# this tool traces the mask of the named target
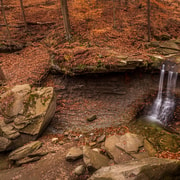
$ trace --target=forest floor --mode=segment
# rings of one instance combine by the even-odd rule
[[[12,48],[17,47],[21,50],[11,53],[0,53],[0,64],[7,80],[5,86],[10,87],[19,84],[29,83],[35,85],[43,85],[56,87],[54,76],[49,76],[47,80],[52,61],[61,64],[64,74],[71,74],[70,68],[83,68],[87,66],[100,66],[101,64],[113,66],[118,64],[119,62],[115,55],[120,55],[123,59],[127,56],[131,58],[142,59],[150,61],[146,47],[148,37],[147,32],[147,9],[146,4],[143,0],[129,2],[128,8],[125,4],[118,4],[122,1],[117,1],[115,8],[116,20],[113,29],[113,6],[112,1],[97,1],[93,0],[91,1],[77,0],[68,2],[69,14],[72,31],[72,38],[70,42],[67,42],[65,36],[62,16],[59,10],[61,5],[57,1],[41,0],[32,0],[24,3],[26,17],[28,24],[28,31],[26,32],[23,26],[23,21],[19,1],[13,0],[8,0],[4,2],[5,4],[5,10],[10,31],[11,37],[8,36],[4,23],[3,18],[0,19],[0,44]],[[58,151],[58,154],[49,153],[45,158],[44,164],[40,162],[36,162],[28,165],[24,165],[17,174],[16,169],[12,170],[8,177],[11,179],[21,179],[21,172],[27,177],[39,174],[35,179],[62,179],[64,180],[72,177],[70,173],[80,162],[76,162],[72,164],[67,162],[63,159],[68,148],[73,146],[76,142],[68,142],[63,145],[52,145],[51,140],[53,136],[48,135],[43,137],[39,140],[44,141],[44,147],[49,151]],[[176,39],[180,37],[179,33],[180,27],[180,6],[178,0],[173,2],[169,0],[161,1],[152,0],[151,15],[151,41],[170,39]],[[116,132],[116,128],[106,130]],[[47,169],[47,161],[52,168]],[[63,108],[61,103],[56,109]],[[62,165],[57,169],[59,162]],[[58,159],[59,154],[64,155]],[[5,173],[5,178],[9,172]],[[3,92],[3,87],[0,91]],[[34,168],[36,166],[40,169]]]

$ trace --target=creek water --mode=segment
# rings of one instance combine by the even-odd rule
[[[166,90],[163,94],[163,92],[165,72],[165,66],[163,63],[160,75],[159,86],[159,88],[157,96],[148,114],[147,118],[152,121],[154,121],[160,123],[164,125],[167,125],[170,120],[172,119],[175,107],[175,97],[174,92],[175,94],[176,83],[178,75],[178,73],[174,71],[174,66],[171,66],[170,70],[168,72],[168,76]]]

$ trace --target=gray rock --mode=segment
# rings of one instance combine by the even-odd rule
[[[172,179],[177,179],[180,175],[180,170],[179,172],[180,165],[180,161],[174,160],[165,159],[153,158],[146,158],[141,160],[135,161],[131,161],[127,163],[118,164],[113,166],[103,167],[95,172],[88,180],[95,180],[99,179],[106,180],[136,180],[134,179],[143,180],[152,180],[167,179],[165,178]]]
[[[83,160],[87,167],[89,171],[93,171],[98,169],[104,166],[108,166],[109,164],[109,159],[105,156],[97,152],[90,149],[90,147],[86,146],[84,146],[83,149]]]
[[[124,150],[124,151],[129,153],[134,152],[138,152],[139,148],[143,146],[143,137],[135,134],[129,133],[127,133],[123,135],[119,138],[119,142],[117,144],[116,142],[116,147],[117,147]]]
[[[38,141],[33,141],[35,142],[32,142],[21,147],[13,151],[9,154],[9,159],[12,160],[19,160],[26,157],[33,152],[38,149],[42,146],[42,142]]]
[[[4,137],[0,137],[0,152],[2,152],[8,150],[9,145],[10,147],[11,141],[10,140]]]
[[[73,161],[83,157],[83,152],[81,148],[77,147],[72,147],[69,151],[66,156],[66,160],[69,161]]]
[[[84,173],[86,169],[84,165],[80,165],[73,170],[73,174],[80,176],[80,175],[84,174]]]
[[[118,144],[120,141],[121,136],[119,135],[115,135],[111,136],[107,138],[106,137],[105,145],[105,149],[108,154],[115,162],[116,163],[120,163],[126,161],[128,161],[132,159],[132,156],[129,155],[122,150],[117,147],[116,144]]]

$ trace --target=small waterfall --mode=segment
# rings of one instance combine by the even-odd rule
[[[163,64],[161,71],[159,84],[159,88],[157,97],[154,102],[150,111],[149,116],[150,120],[154,121],[167,125],[169,118],[170,120],[173,116],[173,114],[175,107],[175,101],[174,92],[176,87],[176,83],[178,74],[177,72],[173,72],[172,70],[168,71],[168,76],[166,92],[164,99],[163,96],[163,92],[162,94],[163,88],[164,77],[165,71],[165,65]],[[174,69],[174,65],[170,68]]]
[[[161,71],[159,83],[159,88],[157,97],[154,102],[151,110],[150,113],[151,118],[156,120],[157,119],[158,119],[159,114],[162,103],[162,95],[163,85],[165,70],[165,65],[163,64]]]

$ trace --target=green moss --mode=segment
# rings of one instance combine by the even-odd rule
[[[180,147],[180,144],[177,142],[180,142],[180,137],[178,134],[174,134],[169,132],[161,126],[155,123],[149,122],[144,121],[146,120],[139,120],[135,125],[135,126],[132,130],[136,133],[140,134],[146,137],[151,144],[155,147],[157,151],[163,151],[178,152]]]

